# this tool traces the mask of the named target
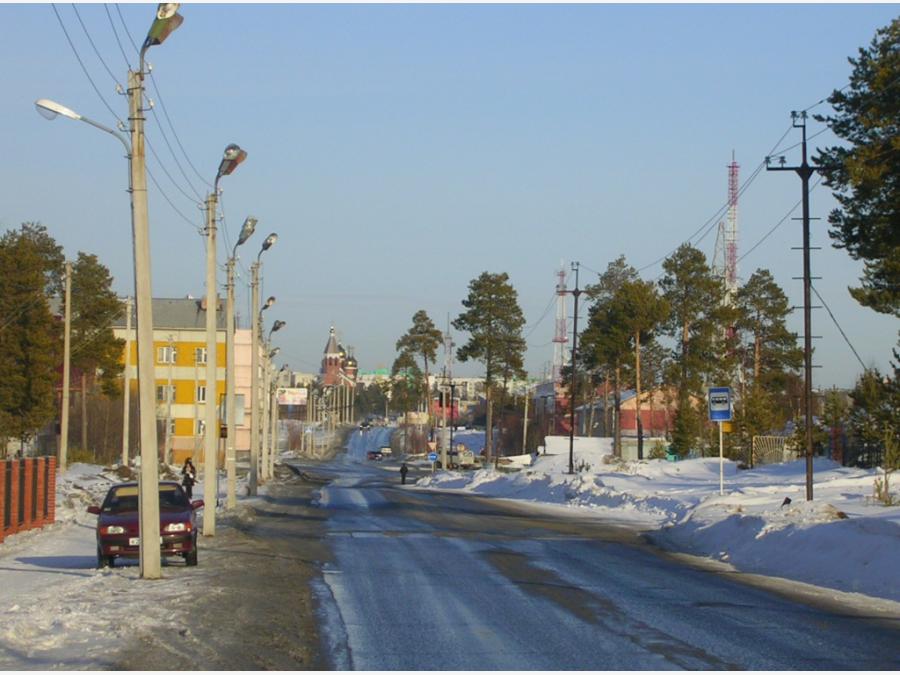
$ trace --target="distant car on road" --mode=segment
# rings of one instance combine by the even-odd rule
[[[379,451],[367,451],[367,459],[372,460],[379,461],[383,459],[383,454]]]
[[[140,533],[138,511],[138,485],[135,481],[114,485],[110,488],[101,506],[91,505],[87,511],[98,516],[96,534],[98,567],[113,566],[116,557],[139,557]],[[188,566],[196,566],[198,561],[196,511],[205,505],[203,500],[190,501],[179,483],[172,481],[161,481],[159,485],[160,530],[159,535],[162,556],[182,556]]]

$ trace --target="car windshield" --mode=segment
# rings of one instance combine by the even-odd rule
[[[119,514],[138,511],[138,490],[136,485],[114,487],[110,490],[101,508],[104,513],[110,513]],[[160,485],[159,492],[159,505],[160,511],[177,511],[190,508],[190,503],[181,487],[176,485]]]

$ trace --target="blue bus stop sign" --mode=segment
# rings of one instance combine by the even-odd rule
[[[731,389],[728,387],[710,387],[708,390],[708,398],[709,420],[715,422],[732,421],[731,398]]]
[[[432,462],[433,462],[437,461],[438,457],[437,453],[433,452],[432,452],[428,454],[428,460]]]

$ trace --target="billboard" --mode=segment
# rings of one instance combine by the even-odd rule
[[[307,404],[308,388],[304,387],[300,388],[278,388],[276,395],[277,405],[290,406],[301,406]]]

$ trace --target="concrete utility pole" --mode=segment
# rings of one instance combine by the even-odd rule
[[[771,158],[766,157],[767,171],[794,171],[800,176],[802,183],[803,263],[804,335],[804,370],[806,470],[806,499],[810,502],[813,498],[813,457],[812,424],[813,409],[812,402],[812,362],[811,305],[810,223],[809,204],[809,179],[820,167],[809,165],[807,158],[806,111],[791,111],[792,127],[802,129],[802,161],[800,166],[788,167],[784,165],[784,157],[779,158],[780,166],[774,167],[768,166]]]
[[[126,307],[126,325],[125,354],[123,376],[124,381],[123,394],[123,420],[122,451],[121,462],[123,466],[127,466],[129,462],[130,410],[130,376],[132,313],[132,298],[128,296],[125,303]]]
[[[251,267],[251,379],[250,403],[251,409],[251,437],[249,491],[251,495],[257,495],[259,476],[260,404],[259,379],[260,359],[261,313],[275,302],[274,296],[270,296],[262,308],[260,308],[260,256],[276,242],[278,237],[277,233],[272,233],[264,240],[255,262]]]
[[[526,384],[524,407],[523,432],[523,438],[522,451],[525,455],[527,451],[527,440],[528,418],[528,411],[529,397],[528,388]]]
[[[207,217],[206,235],[207,239],[206,272],[206,382],[204,464],[204,501],[203,532],[204,536],[215,536],[215,513],[218,500],[218,440],[219,436],[217,378],[217,310],[218,294],[216,280],[216,217],[218,194],[218,183],[221,177],[231,174],[238,165],[246,159],[247,153],[236,144],[229,144],[224,151],[211,192],[208,196],[206,205]]]
[[[249,215],[245,220],[238,240],[233,248],[231,257],[227,260],[226,305],[226,422],[227,426],[226,437],[226,508],[233,509],[236,505],[236,433],[235,338],[235,312],[234,271],[237,247],[244,243],[253,233],[258,220]]]
[[[167,387],[166,394],[167,409],[166,414],[166,419],[164,455],[164,463],[171,463],[172,458],[171,437],[173,385],[173,373],[175,348],[173,338],[170,334],[169,339],[169,346],[170,350],[173,355],[169,362]]]
[[[139,519],[142,532],[159,532],[158,478],[158,452],[156,428],[155,387],[153,353],[152,297],[144,138],[143,123],[143,78],[146,51],[152,46],[161,44],[184,20],[177,12],[180,3],[159,3],[156,17],[139,52],[139,69],[128,73],[128,92],[130,129],[130,145],[123,135],[54,102],[44,99],[36,101],[37,110],[51,119],[58,115],[85,122],[118,138],[126,149],[128,159],[131,197],[136,313],[137,323],[138,379],[139,386],[141,470],[139,480]],[[155,579],[160,577],[160,549],[154,534],[148,547],[145,538],[139,543],[141,578]]]
[[[64,350],[63,379],[61,397],[60,433],[59,450],[59,473],[65,473],[67,466],[68,427],[70,396],[69,391],[70,385],[71,335],[71,289],[72,263],[67,261],[65,265],[65,297],[64,320]]]
[[[260,476],[263,481],[267,481],[270,477],[268,471],[269,464],[268,459],[269,401],[269,390],[270,372],[271,364],[268,351],[267,352],[262,366],[263,372],[263,378],[260,390],[261,399],[262,413],[260,422],[262,433],[260,464]],[[266,341],[266,349],[268,350],[268,341]]]
[[[268,473],[270,477],[274,476],[274,462],[276,451],[278,446],[277,435],[277,420],[278,416],[277,391],[279,385],[280,373],[283,369],[275,374],[271,385],[270,402],[270,421],[271,425],[270,432],[270,438],[271,446],[268,455],[269,462]]]
[[[235,344],[234,271],[236,248],[236,244],[232,256],[227,260],[226,303],[226,445],[225,453],[226,475],[226,508],[231,509],[236,508],[236,487],[235,442],[236,427],[235,423],[236,409],[235,382]]]
[[[250,397],[251,419],[250,459],[249,490],[250,496],[256,496],[258,488],[259,414],[258,390],[259,386],[259,283],[259,269],[260,265],[258,261],[251,266],[251,378]]]
[[[144,140],[144,121],[142,108],[144,63],[142,50],[139,72],[129,71],[128,86],[131,127],[133,224],[135,245],[135,270],[140,428],[140,453],[139,506],[140,532],[152,534],[151,544],[147,545],[147,537],[142,537],[139,549],[141,577],[147,579],[161,578],[161,552],[155,536],[160,530],[158,484],[158,449],[156,427],[155,377],[153,336],[151,268]]]
[[[204,453],[204,502],[206,506],[203,511],[203,536],[215,536],[215,507],[217,499],[216,488],[218,423],[217,425],[216,394],[216,314],[217,296],[216,273],[216,219],[217,195],[215,188],[207,197],[207,217],[206,236],[207,240],[206,263],[206,384]]]

